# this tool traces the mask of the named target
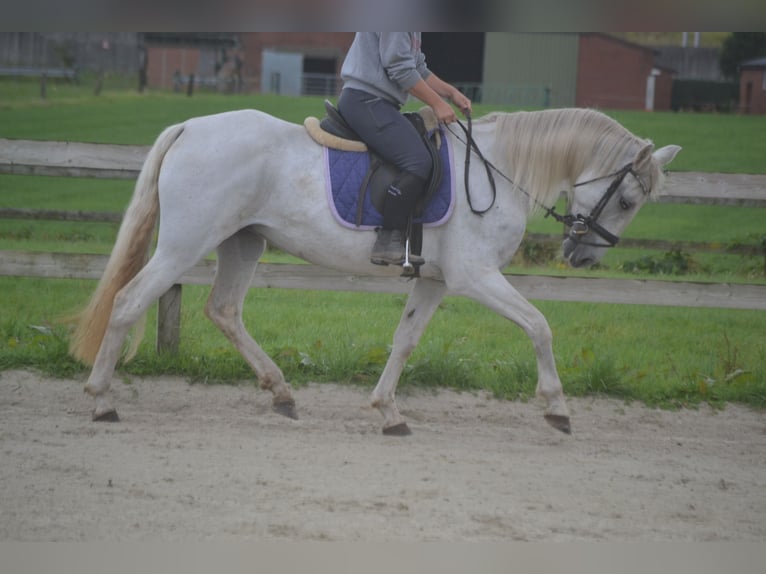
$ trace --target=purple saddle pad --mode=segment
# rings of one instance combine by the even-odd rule
[[[371,201],[369,192],[365,194],[363,205],[361,226],[356,225],[357,211],[361,185],[370,165],[370,155],[366,152],[354,152],[325,148],[325,163],[326,187],[331,210],[340,224],[347,227],[360,230],[370,230],[382,225],[383,218]],[[421,223],[427,227],[434,227],[445,223],[451,215],[454,205],[454,191],[452,163],[452,153],[446,137],[442,137],[442,144],[439,151],[442,165],[442,178],[438,189],[434,192],[421,217],[416,218],[415,223]]]

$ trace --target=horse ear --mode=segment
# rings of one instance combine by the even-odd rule
[[[661,167],[671,162],[682,148],[677,145],[668,145],[654,152],[653,157]]]
[[[652,156],[653,145],[650,141],[640,150],[633,161],[633,169],[640,172],[646,167],[651,160]]]

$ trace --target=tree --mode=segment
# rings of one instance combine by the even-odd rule
[[[720,56],[719,63],[721,71],[726,78],[736,78],[739,73],[739,65],[744,61],[760,57],[766,57],[766,33],[762,32],[733,32],[724,40]]]

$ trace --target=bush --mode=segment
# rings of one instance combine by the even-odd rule
[[[517,251],[514,262],[523,265],[545,265],[554,261],[558,258],[560,250],[560,244],[548,241],[540,241],[524,239],[520,247]]]
[[[728,112],[736,110],[739,99],[739,82],[728,82],[697,80],[674,80],[672,85],[671,106],[673,111],[683,110]]]
[[[631,272],[646,273],[654,275],[684,275],[699,270],[699,266],[694,260],[692,256],[678,249],[675,249],[665,253],[662,257],[651,256],[647,256],[634,261],[629,261],[622,264],[621,269],[626,272]]]

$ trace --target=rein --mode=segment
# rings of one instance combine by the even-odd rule
[[[613,172],[584,181],[575,183],[573,187],[580,187],[603,179],[614,178],[609,187],[596,205],[587,216],[570,214],[563,215],[555,212],[555,206],[549,207],[541,203],[520,186],[516,186],[515,182],[484,157],[472,136],[472,122],[470,114],[466,114],[468,128],[460,120],[456,120],[466,136],[466,153],[464,175],[464,185],[469,206],[473,214],[482,215],[490,210],[496,201],[496,186],[492,170],[516,187],[545,212],[545,218],[550,217],[570,228],[570,237],[579,244],[600,247],[614,247],[619,241],[619,237],[611,233],[596,221],[629,172],[637,180],[644,194],[649,193],[644,183],[632,167],[632,162]],[[475,152],[485,167],[492,192],[492,201],[486,209],[478,210],[473,207],[469,186],[469,176],[471,149]],[[592,231],[608,243],[604,244],[585,242],[578,238]],[[447,125],[447,129],[460,141],[459,136]]]
[[[468,204],[472,212],[477,215],[482,215],[488,212],[493,206],[496,200],[496,186],[492,171],[492,169],[506,179],[509,179],[490,162],[484,157],[477,144],[472,136],[472,122],[470,113],[466,111],[466,117],[468,126],[467,129],[459,119],[457,122],[464,132],[466,139],[466,147],[464,177],[464,185]],[[472,149],[484,164],[490,186],[492,193],[492,200],[487,208],[482,210],[478,210],[474,208],[471,198],[469,184],[469,176],[471,151]],[[457,137],[451,129],[449,130]]]

